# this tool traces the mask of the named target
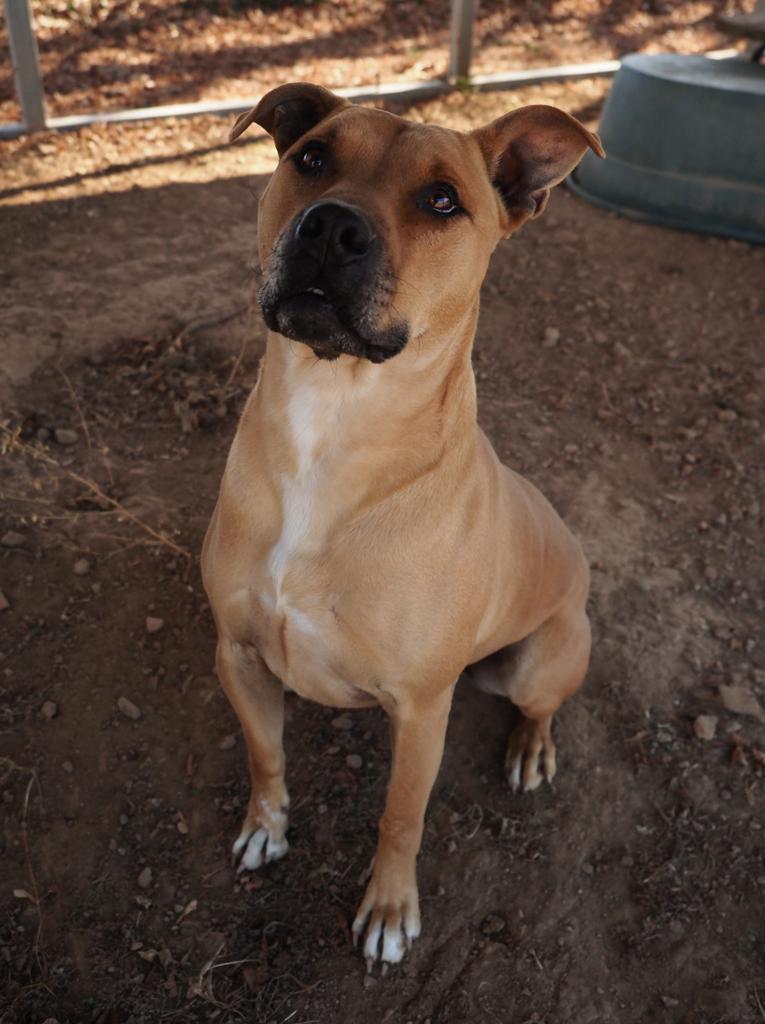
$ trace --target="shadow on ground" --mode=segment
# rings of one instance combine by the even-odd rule
[[[212,674],[214,634],[195,563],[238,412],[255,375],[262,328],[245,315],[179,336],[183,325],[246,303],[253,279],[254,205],[250,179],[232,178],[4,209],[4,275],[13,299],[2,320],[15,373],[4,415],[17,436],[0,463],[1,527],[22,539],[0,549],[0,587],[11,607],[0,613],[3,831],[1,852],[3,1020],[18,1022],[209,1020],[433,1021],[737,1022],[761,1020],[764,727],[760,719],[724,710],[718,686],[730,682],[765,700],[765,667],[760,628],[763,610],[761,417],[764,250],[616,220],[560,191],[544,218],[497,251],[486,283],[475,360],[482,422],[502,457],[538,482],[582,538],[593,567],[594,658],[587,686],[557,717],[560,781],[531,797],[513,797],[504,786],[500,765],[512,708],[460,686],[420,861],[424,932],[407,963],[384,978],[367,977],[348,935],[384,794],[389,746],[381,714],[358,712],[350,729],[337,729],[333,710],[290,700],[287,745],[293,813],[290,856],[257,876],[235,879],[227,854],[246,800],[244,752],[236,724]],[[697,739],[692,723],[702,713],[717,716],[715,738]],[[57,444],[56,428],[76,432],[74,444]],[[138,718],[118,710],[120,697],[136,705]]]

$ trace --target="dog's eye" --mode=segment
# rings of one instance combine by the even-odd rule
[[[443,185],[438,185],[427,192],[424,198],[424,205],[430,210],[437,214],[447,216],[460,211],[456,194],[451,187]]]
[[[303,151],[300,157],[300,165],[307,170],[315,173],[324,167],[325,159],[324,154],[318,146],[312,145],[308,145]]]

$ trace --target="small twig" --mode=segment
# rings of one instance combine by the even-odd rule
[[[227,313],[207,317],[197,318],[187,323],[176,336],[171,347],[179,347],[188,335],[195,333],[200,330],[219,325],[224,323],[240,315],[248,310],[249,304],[239,307]]]
[[[249,339],[249,324],[247,324],[243,333],[239,351],[228,377],[223,388],[228,389],[237,375],[244,357]]]
[[[36,783],[41,799],[42,795],[36,770],[18,764],[9,757],[0,757],[0,783],[4,783],[14,772],[25,773],[29,775],[29,779],[22,804],[21,829],[23,846],[29,875],[31,882],[33,902],[38,916],[38,924],[33,946],[35,958],[40,971],[44,976],[46,969],[41,959],[40,947],[43,925],[43,921],[40,894],[29,848],[27,822],[29,804],[32,788]]]
[[[108,495],[93,481],[60,464],[56,459],[46,453],[23,441],[13,432],[3,425],[0,426],[7,440],[10,448],[17,448],[36,460],[50,466],[87,489],[101,501],[110,506],[125,518],[132,522],[151,536],[160,544],[168,547],[186,559],[190,559],[191,555],[187,550],[177,544],[165,534],[157,531],[139,517],[127,509],[119,502]]]
[[[61,368],[57,368],[67,387],[73,404],[78,415],[82,429],[86,439],[88,451],[92,450],[92,442],[88,426],[74,388],[69,377]]]
[[[617,413],[618,411],[614,406],[611,400],[609,391],[606,383],[601,381],[601,389],[606,402],[607,406],[611,412]]]
[[[31,773],[24,797],[21,825],[23,845],[27,862],[27,866],[32,886],[32,893],[34,897],[34,903],[38,917],[38,924],[34,941],[34,952],[40,971],[44,974],[45,970],[40,958],[40,940],[42,935],[43,921],[39,889],[34,871],[28,842],[27,819],[29,801],[32,788],[36,783],[41,797],[41,793],[37,774],[34,769],[26,769]]]

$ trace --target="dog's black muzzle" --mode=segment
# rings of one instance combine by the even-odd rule
[[[339,201],[325,201],[311,205],[295,217],[279,239],[270,260],[266,280],[260,294],[260,302],[266,325],[288,338],[308,344],[319,358],[334,359],[343,354],[365,358],[377,364],[401,352],[409,339],[408,325],[399,323],[379,330],[375,325],[386,310],[393,292],[392,276],[386,267],[381,241],[368,217],[358,207]]]

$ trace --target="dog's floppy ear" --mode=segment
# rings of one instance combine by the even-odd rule
[[[590,132],[572,116],[557,108],[546,105],[530,105],[518,109],[473,132],[486,161],[491,181],[500,194],[510,218],[510,230],[514,230],[528,218],[539,216],[546,205],[551,188],[560,183],[577,165],[589,147],[601,158],[605,155],[598,136]]]
[[[252,123],[256,123],[271,135],[280,156],[302,136],[336,109],[349,105],[347,101],[320,86],[307,83],[291,83],[277,87],[265,95],[254,108],[238,117],[229,135],[229,141],[235,141]]]

